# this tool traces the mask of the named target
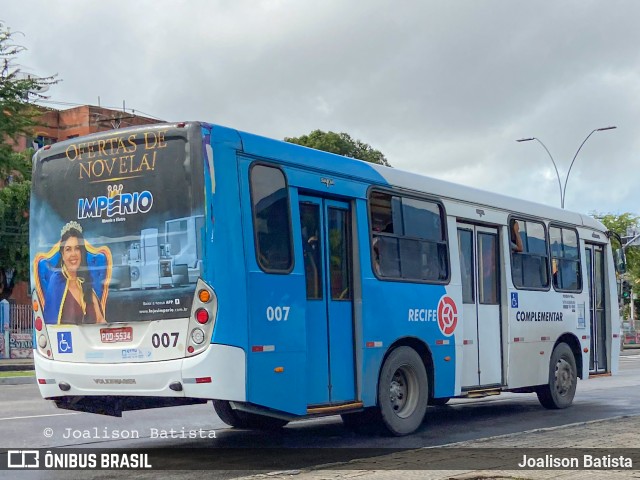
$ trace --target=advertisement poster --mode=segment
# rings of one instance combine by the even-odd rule
[[[165,125],[115,131],[54,144],[48,151],[40,151],[34,165],[30,226],[32,269],[32,285],[43,308],[45,324],[86,324],[128,322],[185,317],[189,315],[196,282],[201,273],[203,228],[202,174],[192,174],[202,169],[202,146],[188,140],[188,129],[170,129]]]
[[[10,333],[10,358],[15,359],[33,358],[33,345],[32,340],[33,336],[32,333]]]

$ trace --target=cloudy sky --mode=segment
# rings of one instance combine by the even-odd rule
[[[593,133],[580,152],[569,177],[565,207],[582,212],[640,213],[640,3],[632,0],[566,0],[562,1],[518,0],[364,0],[164,0],[108,1],[88,0],[0,0],[0,20],[24,35],[16,38],[28,50],[18,58],[25,71],[42,75],[57,73],[62,81],[47,92],[51,101],[112,107],[125,107],[167,120],[204,120],[275,138],[301,135],[316,129],[346,132],[382,151],[394,167],[556,206],[560,204],[558,180],[550,158],[538,142],[516,143],[516,138],[537,137],[546,145],[557,164],[562,181],[580,144],[593,129],[615,125],[618,129]]]

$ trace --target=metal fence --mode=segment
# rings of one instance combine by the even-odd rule
[[[10,331],[13,333],[32,333],[33,325],[33,311],[31,305],[26,305],[12,304],[10,307]]]
[[[0,358],[33,358],[33,313],[31,305],[13,304],[4,301],[0,303]]]

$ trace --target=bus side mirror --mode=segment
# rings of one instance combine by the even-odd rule
[[[626,260],[624,252],[625,251],[621,248],[617,248],[614,253],[615,265],[617,273],[622,274],[626,273]]]

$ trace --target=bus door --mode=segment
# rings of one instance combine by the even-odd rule
[[[500,318],[500,286],[499,237],[497,228],[458,223],[458,236],[463,298],[463,370],[461,384],[463,388],[468,388],[480,386],[498,385],[502,383],[501,329]]]
[[[299,200],[301,237],[306,283],[306,293],[307,399],[307,405],[337,404],[355,400],[355,378],[352,274],[351,213],[347,203],[321,198],[300,195]]]
[[[590,373],[601,373],[607,371],[606,339],[608,332],[606,331],[605,292],[605,281],[604,268],[605,262],[604,249],[602,245],[590,244],[586,244],[586,261],[587,283],[589,291],[590,305],[590,362],[589,367]]]

